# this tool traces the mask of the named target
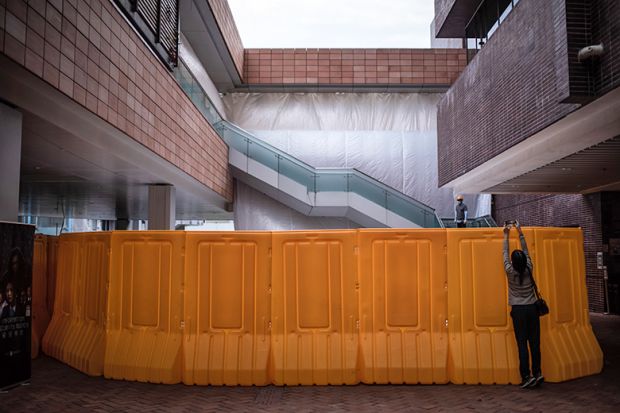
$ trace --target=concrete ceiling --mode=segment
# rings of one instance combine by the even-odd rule
[[[444,185],[460,193],[512,193],[535,192],[548,193],[552,192],[587,193],[602,190],[614,190],[620,180],[620,151],[618,147],[618,136],[620,136],[620,88],[616,88],[607,94],[580,108],[509,149]]]
[[[70,216],[75,218],[108,219],[124,218],[137,219],[146,219],[148,215],[148,184],[162,181],[156,171],[144,169],[138,165],[127,161],[108,151],[101,151],[95,146],[40,118],[30,112],[23,112],[22,154],[20,188],[20,215],[53,216]],[[193,196],[186,191],[180,190],[177,194],[177,206],[176,211],[178,219],[227,218],[230,214]]]
[[[176,189],[176,219],[231,219],[232,213],[226,211],[226,200],[212,190],[55,89],[5,57],[0,56],[0,99],[14,106],[22,112],[22,155],[20,185],[20,215],[100,219],[146,219],[148,215],[148,185],[160,183],[173,185]]]
[[[585,193],[603,191],[620,191],[620,135],[609,140],[547,165],[488,189],[487,192],[498,193],[527,192]]]
[[[179,10],[181,23],[180,27],[183,34],[202,63],[219,92],[230,92],[237,86],[241,85],[242,81],[231,56],[222,33],[220,31],[212,11],[207,0],[181,0]]]

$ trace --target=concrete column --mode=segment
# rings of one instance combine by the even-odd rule
[[[175,188],[170,185],[158,185],[149,185],[148,204],[148,230],[169,230],[175,228],[176,213],[175,194]]]
[[[18,218],[19,200],[20,170],[22,138],[22,113],[2,103],[0,103],[0,221],[17,222]]]

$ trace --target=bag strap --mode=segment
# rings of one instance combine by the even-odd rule
[[[533,285],[535,294],[537,299],[541,299],[542,298],[539,291],[533,275],[533,267],[532,269],[528,269],[530,273],[531,280]]]

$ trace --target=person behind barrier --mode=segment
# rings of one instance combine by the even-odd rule
[[[531,388],[539,386],[544,380],[541,370],[540,335],[540,324],[539,317],[535,303],[537,299],[535,293],[532,277],[533,266],[528,251],[526,241],[518,221],[513,222],[518,232],[522,250],[516,249],[509,255],[509,239],[510,229],[513,224],[509,222],[505,223],[504,232],[503,253],[504,265],[508,280],[509,294],[509,303],[512,307],[510,314],[512,319],[519,356],[519,369],[522,380],[520,384],[520,388]],[[529,353],[531,353],[532,366],[530,371]]]
[[[463,199],[464,199],[462,195],[458,195],[456,198],[457,202],[455,209],[455,216],[454,220],[456,224],[457,228],[462,228],[466,227],[467,221],[467,215],[468,213],[466,204],[464,204]]]

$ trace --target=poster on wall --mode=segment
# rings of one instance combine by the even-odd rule
[[[29,380],[31,375],[31,348],[32,268],[34,233],[34,226],[25,224],[0,222],[0,389],[5,389]]]

